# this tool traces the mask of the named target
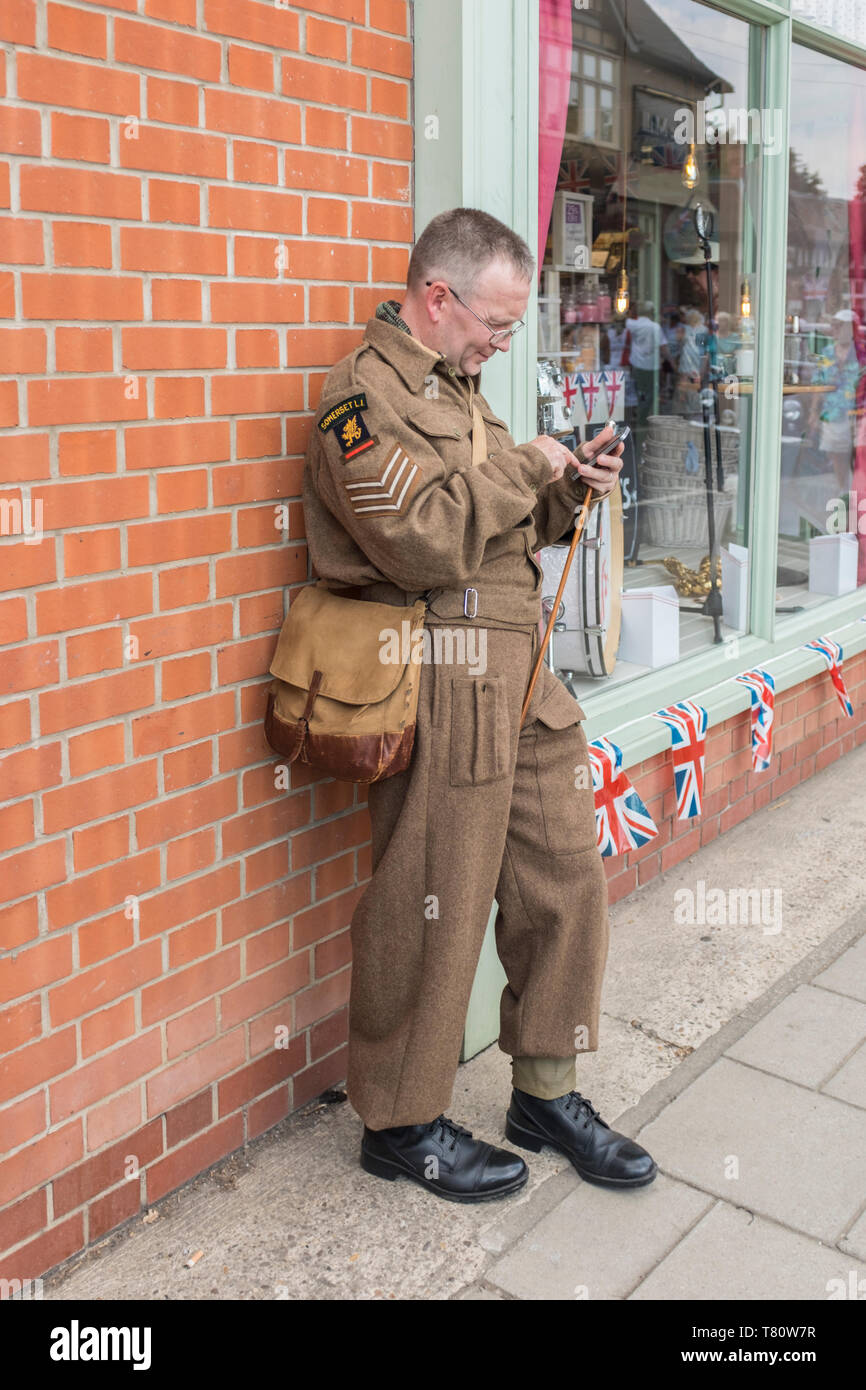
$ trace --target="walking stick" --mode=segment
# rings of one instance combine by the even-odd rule
[[[592,490],[592,486],[588,485],[564,567],[543,640],[538,652],[521,712],[519,728],[522,728],[553,628],[570,567],[588,514]]]

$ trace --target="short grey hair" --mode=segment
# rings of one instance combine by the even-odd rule
[[[413,248],[407,274],[407,290],[422,292],[427,280],[445,279],[462,295],[470,295],[479,277],[491,262],[501,259],[511,264],[516,274],[522,279],[531,280],[535,271],[535,260],[528,245],[519,235],[493,216],[479,209],[458,207],[439,214],[430,221]]]

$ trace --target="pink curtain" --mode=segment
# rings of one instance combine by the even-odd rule
[[[550,222],[559,167],[561,162],[569,94],[571,69],[572,31],[571,24],[572,0],[540,0],[539,109],[538,266],[539,279]]]

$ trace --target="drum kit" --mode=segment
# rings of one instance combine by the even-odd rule
[[[632,436],[626,442],[620,479],[615,490],[591,508],[568,574],[548,647],[547,662],[569,688],[577,675],[602,678],[613,674],[621,626],[621,595],[624,561],[637,562],[637,477]],[[538,432],[558,435],[569,448],[576,449],[578,441],[565,407],[561,369],[553,361],[538,362]],[[540,549],[539,558],[543,574],[542,618],[547,626],[566,562],[573,530],[556,544]]]

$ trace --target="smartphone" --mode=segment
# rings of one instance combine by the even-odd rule
[[[631,432],[628,426],[624,425],[617,430],[616,420],[610,420],[599,433],[604,432],[604,429],[613,428],[615,431],[614,437],[606,447],[605,452],[612,452],[620,444],[625,442],[628,438]]]
[[[629,437],[631,432],[629,427],[625,425],[618,429],[615,420],[611,420],[597,433],[603,433],[605,429],[612,427],[616,432],[614,437],[606,447],[605,452],[610,454],[616,449],[618,445],[625,442]],[[599,461],[594,461],[594,465],[603,469],[606,466]]]

